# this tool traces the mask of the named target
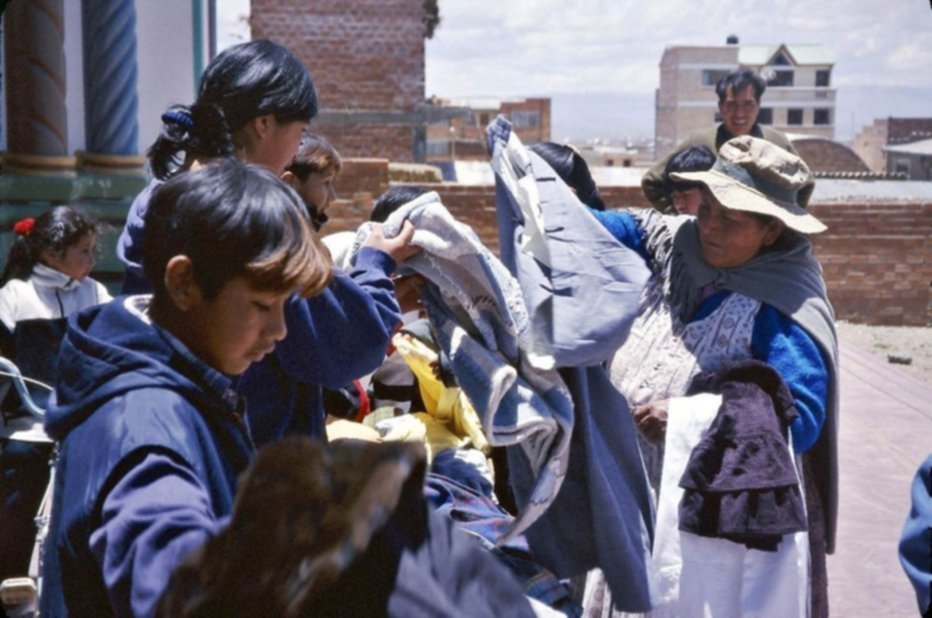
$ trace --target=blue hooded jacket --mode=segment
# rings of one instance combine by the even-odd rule
[[[176,563],[217,529],[217,520],[231,513],[237,477],[252,460],[255,451],[244,420],[242,402],[232,389],[232,380],[204,363],[168,332],[147,322],[139,310],[146,297],[124,297],[71,317],[62,346],[56,392],[46,418],[46,432],[60,444],[51,525],[44,552],[42,610],[43,616],[144,614],[157,601]]]
[[[288,336],[277,344],[275,353],[252,365],[238,382],[237,390],[249,403],[248,423],[256,444],[260,446],[288,434],[297,434],[326,439],[322,388],[338,389],[371,372],[381,365],[392,335],[401,318],[390,276],[396,268],[394,258],[374,247],[363,247],[358,253],[352,269],[345,273],[335,269],[332,281],[322,293],[309,299],[293,296],[284,309]],[[142,247],[146,216],[153,191],[162,183],[154,179],[136,198],[130,208],[125,226],[117,243],[117,256],[126,268],[123,293],[151,293],[151,287],[144,277]]]

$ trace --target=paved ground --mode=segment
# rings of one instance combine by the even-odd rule
[[[897,548],[901,528],[909,509],[909,488],[918,466],[932,450],[932,387],[884,358],[862,350],[841,338],[840,347],[840,502],[839,525],[836,553],[828,560],[831,616],[840,618],[911,617],[918,615],[914,593],[898,561]]]

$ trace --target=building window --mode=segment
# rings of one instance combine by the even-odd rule
[[[448,141],[428,140],[426,146],[426,155],[434,157],[444,157],[449,155],[449,151],[450,149]]]
[[[787,110],[787,125],[803,125],[803,110],[798,108],[793,108]]]
[[[540,126],[540,111],[518,110],[514,110],[509,114],[512,125],[516,128],[536,128]]]
[[[707,69],[702,71],[702,86],[716,86],[718,82],[729,75],[731,71],[723,70]]]
[[[773,108],[761,108],[757,118],[757,122],[762,125],[773,125]]]
[[[829,109],[814,109],[814,125],[831,125],[831,115]]]
[[[772,60],[771,64],[781,66],[789,66],[792,64],[785,54],[781,52]]]
[[[485,127],[489,124],[490,120],[490,116],[488,112],[482,112],[479,117],[479,126]]]
[[[779,70],[774,70],[772,76],[768,80],[768,86],[785,87],[790,87],[794,85],[794,70],[789,70],[781,69]]]
[[[815,85],[818,87],[828,87],[830,84],[830,70],[825,69],[823,70],[817,70],[815,78]]]

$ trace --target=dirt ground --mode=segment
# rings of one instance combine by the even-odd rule
[[[837,322],[838,339],[888,360],[892,357],[902,360],[910,359],[910,364],[894,363],[900,368],[932,386],[932,327],[893,327],[869,326],[844,322]]]

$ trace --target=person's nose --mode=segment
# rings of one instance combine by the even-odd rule
[[[275,311],[271,312],[265,329],[268,337],[276,341],[282,340],[287,335],[287,328],[284,315],[283,306],[279,306]]]

